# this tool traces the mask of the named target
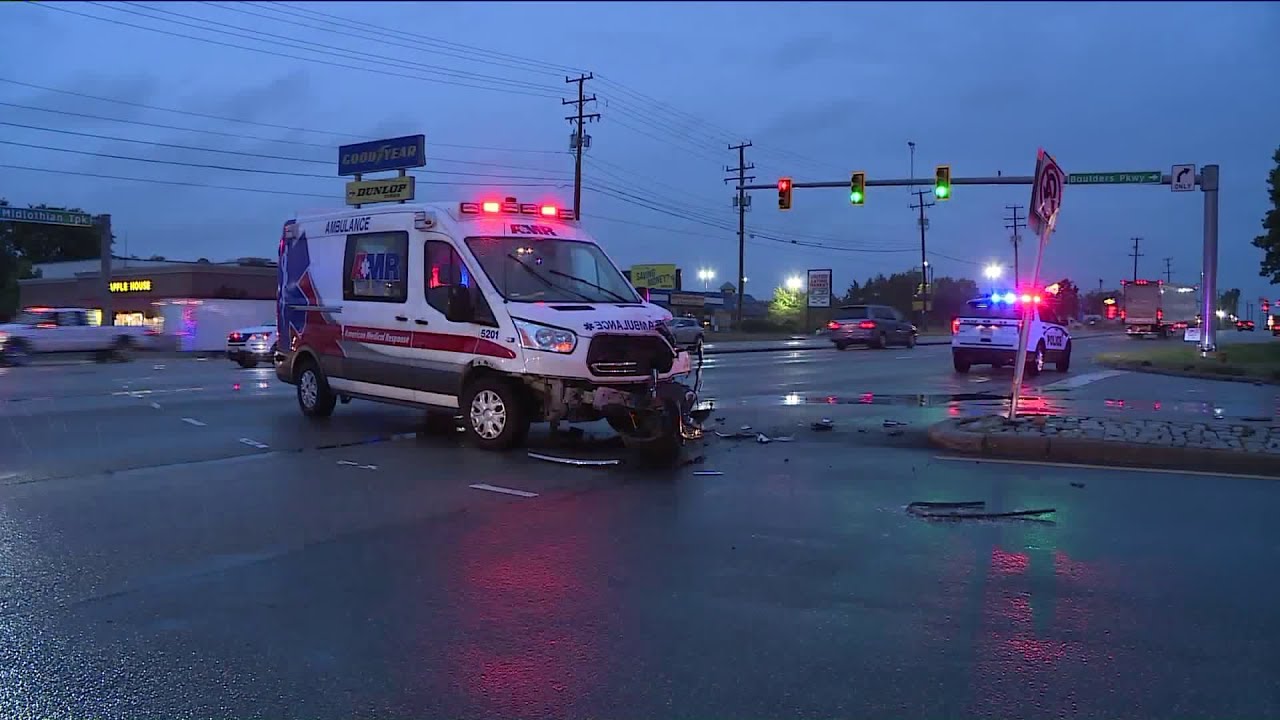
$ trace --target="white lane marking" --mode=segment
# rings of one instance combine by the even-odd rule
[[[1168,469],[1155,468],[1068,463],[992,458],[984,457],[942,456],[934,456],[934,460],[958,462],[991,463],[1053,467],[1058,468],[1096,470],[1115,472],[1124,472],[1128,471],[1161,474],[1177,474],[1210,477],[1223,477],[1266,480],[1274,481],[1280,479],[1275,476],[1189,470],[1172,468]]]
[[[240,443],[259,449],[266,449],[270,446],[248,438],[240,438],[239,441]]]
[[[1127,371],[1117,370],[1107,370],[1079,375],[1050,383],[1042,386],[1042,389],[1076,389],[1093,383],[1102,380],[1122,375],[1127,374]]]
[[[182,418],[182,422],[198,427],[204,427],[207,425],[200,421],[193,418],[185,417]]]
[[[468,487],[475,489],[512,495],[527,498],[537,497],[537,493],[502,487],[485,484],[473,484]]]
[[[161,409],[161,405],[160,404],[155,402],[151,402],[150,405],[153,409],[159,410]]]
[[[369,470],[378,470],[377,465],[367,465],[345,460],[341,460],[336,462],[339,465],[355,467],[355,468]]]
[[[974,378],[969,381],[972,383],[985,383],[990,381],[990,378],[984,377],[980,377],[978,378]]]
[[[894,358],[896,359],[894,360],[901,360],[910,359],[913,357],[911,356],[898,356]]]
[[[6,481],[15,478],[19,477],[19,473],[15,472],[8,472],[4,473],[0,473],[0,481]]]

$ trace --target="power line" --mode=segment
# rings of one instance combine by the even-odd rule
[[[1023,207],[1019,205],[1006,206],[1006,210],[1011,210],[1011,216],[1003,218],[1006,222],[1005,228],[1011,231],[1011,242],[1013,246],[1014,254],[1014,288],[1018,287],[1019,281],[1019,249],[1021,238],[1018,230],[1022,228],[1026,228],[1025,217],[1019,218],[1019,212]]]
[[[725,178],[725,182],[735,181],[735,195],[734,202],[737,212],[738,260],[738,270],[736,278],[736,292],[735,329],[739,329],[742,323],[743,297],[745,290],[745,217],[749,197],[744,190],[745,183],[756,178],[746,174],[748,170],[754,169],[755,165],[746,163],[745,150],[753,146],[750,141],[728,146],[729,151],[737,151],[738,163],[736,169],[725,165],[725,172],[737,173]]]
[[[332,180],[334,176],[326,174],[304,173],[253,168],[248,168],[152,158],[143,158],[132,156],[64,148],[5,140],[0,140],[0,144],[27,148],[76,154],[95,157],[132,161],[183,167],[281,176],[306,177],[318,179]],[[504,175],[447,171],[415,171],[414,173],[425,172],[478,177],[485,177],[502,180],[525,180],[567,182],[562,178]],[[450,184],[448,180],[437,184]]]
[[[595,102],[596,98],[594,94],[588,99],[584,94],[584,86],[586,81],[592,79],[592,74],[580,74],[577,78],[565,78],[566,84],[577,84],[577,100],[562,100],[562,105],[574,105],[577,113],[565,118],[574,124],[573,144],[575,161],[574,178],[574,195],[573,206],[575,220],[580,218],[582,180],[582,167],[583,153],[589,142],[589,137],[585,135],[583,128],[585,122],[600,120],[600,113],[585,113],[584,109],[587,102]]]
[[[296,162],[333,166],[333,161],[282,155],[276,155],[252,152],[143,140],[69,130],[42,127],[4,121],[0,121],[0,125],[58,134],[159,147],[255,158]],[[461,160],[433,157],[433,162],[440,162],[497,167],[507,169],[529,170],[535,172],[551,172],[543,168]],[[463,172],[434,170],[414,170],[419,173],[469,174]]]
[[[1138,259],[1145,255],[1139,252],[1139,245],[1142,238],[1136,237],[1132,238],[1133,245],[1133,249],[1130,255],[1133,259],[1133,281],[1137,283],[1138,277]]]
[[[918,221],[920,233],[921,279],[921,300],[920,323],[921,329],[925,328],[928,309],[929,292],[928,265],[926,250],[926,242],[927,220],[925,213],[926,208],[935,206],[935,202],[926,203],[924,199],[929,192],[924,190],[920,190],[913,193],[917,198],[917,203],[909,206],[913,209],[919,209],[919,216]]]
[[[366,139],[363,135],[341,132],[289,126],[153,105],[100,96],[27,82],[0,76],[0,81],[39,90],[133,107],[220,121],[283,130],[357,139]],[[432,139],[431,146],[438,147],[515,153],[562,154],[563,151],[497,147],[439,142]],[[94,119],[126,123],[147,124],[136,121],[81,114],[68,111],[5,103],[0,103],[16,107],[47,112],[74,115]],[[334,149],[331,145],[265,138],[257,138],[236,133],[215,133],[229,136]],[[183,130],[193,132],[212,132],[206,130],[160,125],[152,125],[160,128]]]
[[[532,92],[511,88],[497,88],[469,83],[397,72],[386,67],[370,68],[295,55],[230,43],[213,39],[194,36],[79,12],[45,3],[23,3],[28,7],[37,7],[109,23],[194,41],[273,56],[353,70],[483,90],[545,98],[556,97],[545,93]],[[324,51],[308,48],[309,51],[324,54]]]
[[[1171,276],[1172,272],[1171,265],[1173,258],[1171,257],[1164,257],[1163,260],[1165,264],[1166,283],[1172,283]]]

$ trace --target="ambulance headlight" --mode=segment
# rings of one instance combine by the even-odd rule
[[[576,347],[577,337],[575,333],[564,329],[551,327],[523,320],[515,320],[514,322],[522,347],[528,349],[567,354],[572,353]]]

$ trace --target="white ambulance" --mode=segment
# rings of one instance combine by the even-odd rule
[[[952,344],[953,367],[957,373],[967,373],[972,365],[988,364],[994,367],[1011,366],[1016,363],[1020,329],[1025,310],[1029,310],[1030,322],[1026,370],[1028,376],[1037,376],[1048,362],[1053,362],[1059,372],[1067,372],[1070,366],[1072,347],[1066,322],[1057,316],[1055,297],[1050,294],[1015,293],[1006,290],[969,301],[963,314],[952,320]]]
[[[679,350],[666,324],[671,313],[644,301],[602,249],[563,208],[508,199],[444,204],[400,204],[319,212],[287,221],[280,241],[277,377],[296,386],[301,412],[310,417],[330,416],[337,402],[357,398],[459,412],[472,442],[485,449],[505,449],[523,442],[531,422],[577,422],[604,419],[632,446],[671,452],[695,432],[689,419],[696,392],[681,381],[692,372],[691,356]]]

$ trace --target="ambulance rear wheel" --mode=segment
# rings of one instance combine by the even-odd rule
[[[500,378],[482,376],[472,381],[464,390],[461,404],[467,436],[478,447],[488,450],[506,450],[522,444],[527,436],[530,424],[528,407],[514,385]]]
[[[296,389],[298,402],[303,414],[309,417],[327,417],[333,414],[337,401],[337,397],[330,388],[324,375],[314,361],[309,359],[302,362],[297,373]]]

